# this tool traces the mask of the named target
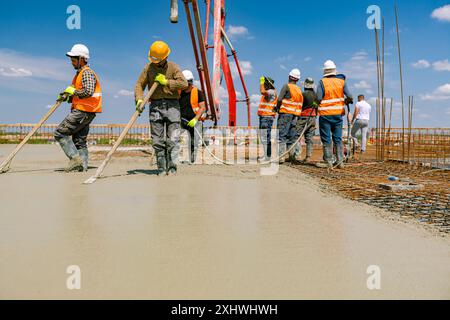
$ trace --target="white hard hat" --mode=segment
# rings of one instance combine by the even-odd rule
[[[184,70],[182,73],[186,80],[189,81],[193,81],[194,79],[193,73],[189,70]]]
[[[327,60],[324,64],[324,69],[323,67],[324,72],[324,76],[332,76],[337,74],[336,68],[337,68],[335,63],[331,60]]]
[[[81,44],[75,44],[70,51],[65,54],[69,57],[82,57],[86,59],[88,59],[90,58],[89,54],[89,50],[85,45]]]
[[[291,73],[290,71],[289,76],[298,80],[301,78],[301,74],[300,70],[295,68],[296,69],[291,70]]]
[[[331,69],[335,69],[337,68],[335,63],[331,60],[327,60],[324,64],[324,68],[322,69],[326,70]]]

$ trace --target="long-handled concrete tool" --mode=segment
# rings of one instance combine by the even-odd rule
[[[117,149],[125,137],[128,132],[134,124],[142,112],[136,111],[131,118],[129,122],[122,132],[112,148],[107,155],[105,159],[94,175],[83,182],[85,184],[91,184],[95,182],[99,178],[100,178],[105,168],[111,159],[113,154]],[[159,83],[155,82],[147,94],[141,106],[145,106],[148,102],[156,89]]]
[[[36,132],[45,122],[56,110],[62,103],[65,100],[66,96],[64,95],[59,99],[57,100],[56,104],[53,105],[44,116],[33,128],[22,141],[10,154],[3,162],[0,166],[0,174],[5,173],[9,170],[11,162],[16,155],[29,140]]]

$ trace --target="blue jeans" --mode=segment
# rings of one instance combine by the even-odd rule
[[[330,145],[332,141],[335,146],[342,145],[343,118],[340,114],[335,116],[319,116],[319,127],[321,140],[323,145]]]
[[[298,136],[296,129],[297,118],[295,115],[289,114],[280,114],[279,113],[277,126],[279,131],[279,143],[282,144],[286,144],[289,146],[293,144],[296,140]]]
[[[272,154],[271,136],[271,132],[274,121],[274,117],[268,116],[260,116],[259,119],[260,139],[262,144],[264,148],[264,156],[270,158]]]

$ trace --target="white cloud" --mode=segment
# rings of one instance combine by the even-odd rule
[[[134,92],[129,90],[123,89],[119,90],[114,96],[114,98],[118,98],[123,96],[127,97],[129,96],[133,96],[134,94]]]
[[[285,65],[281,64],[280,67],[280,69],[285,70],[287,70],[287,67]]]
[[[422,59],[412,64],[413,67],[417,69],[426,69],[430,67],[431,65],[429,61]]]
[[[450,71],[450,63],[448,59],[440,61],[438,61],[434,62],[433,65],[434,70],[439,71]]]
[[[253,38],[250,34],[248,28],[244,26],[239,26],[229,25],[226,32],[227,32],[228,37],[231,39],[236,39],[240,38],[249,39],[253,39]]]
[[[223,104],[227,102],[228,100],[228,91],[225,87],[221,86],[219,88],[219,94],[220,104]],[[237,91],[235,91],[236,95],[236,98],[240,99],[243,95],[241,92]]]
[[[450,82],[449,84],[445,84],[439,87],[431,93],[423,94],[419,95],[420,99],[426,101],[437,101],[450,100]]]
[[[440,21],[446,22],[450,22],[450,5],[443,5],[445,6],[436,9],[432,12],[431,17]]]
[[[250,106],[253,108],[258,108],[259,106],[260,101],[261,99],[261,95],[257,94],[252,94],[250,97]]]
[[[361,80],[361,81],[355,84],[354,85],[354,86],[356,89],[365,90],[371,89],[372,87],[369,83],[364,80]]]
[[[308,62],[312,60],[312,58],[311,57],[307,57],[303,60],[306,62]]]
[[[7,49],[0,48],[0,76],[7,77],[19,77],[26,78],[30,77],[50,80],[67,81],[70,76],[67,72],[72,68],[68,59],[59,59],[37,56],[33,56]]]
[[[366,51],[359,51],[352,56],[349,61],[344,62],[340,67],[338,64],[338,72],[340,71],[348,76],[349,78],[357,80],[363,80],[369,83],[376,83],[377,81],[376,77],[377,73],[377,68],[376,61],[370,59]]]
[[[33,73],[29,70],[21,68],[17,68],[11,67],[6,69],[4,68],[0,68],[0,75],[1,75],[5,77],[29,77],[33,75]]]
[[[251,75],[253,70],[253,67],[250,61],[246,61],[242,60],[243,61],[239,61],[239,64],[243,75]],[[237,76],[239,75],[238,72],[237,67],[234,61],[230,64],[231,71],[233,76]]]

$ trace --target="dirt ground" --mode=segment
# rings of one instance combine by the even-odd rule
[[[95,172],[66,174],[60,171],[67,163],[62,151],[56,145],[25,147],[12,163],[12,170],[0,176],[0,298],[117,299],[350,299],[450,299],[450,237],[436,234],[415,224],[393,219],[385,219],[381,210],[322,191],[316,180],[286,165],[275,176],[261,176],[258,166],[242,165],[237,166],[209,165],[181,166],[177,176],[157,177],[148,156],[118,157],[107,167],[104,178],[91,185],[81,183]],[[66,268],[75,264],[81,268],[81,290],[68,290]],[[367,268],[373,265],[380,267],[381,290],[367,289]],[[4,158],[14,146],[4,144],[0,149],[0,159]],[[101,161],[95,160],[91,165],[98,166]]]

